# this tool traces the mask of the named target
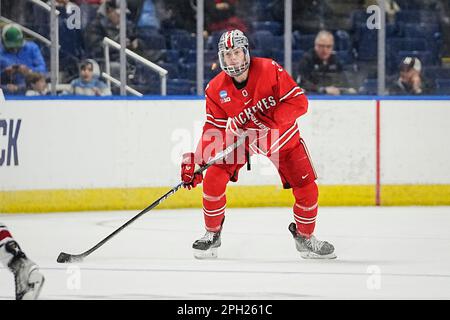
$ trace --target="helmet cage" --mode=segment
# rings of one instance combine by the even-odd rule
[[[249,68],[250,62],[250,57],[248,47],[248,40],[246,36],[239,30],[234,30],[223,33],[219,41],[218,48],[219,48],[218,55],[221,68],[225,73],[232,77],[238,76],[245,72]],[[226,64],[225,59],[225,54],[231,50],[235,49],[238,48],[242,48],[244,55],[244,62],[237,66],[230,66]]]

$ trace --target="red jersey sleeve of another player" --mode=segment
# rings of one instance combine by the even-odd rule
[[[213,157],[217,152],[223,148],[225,136],[225,131],[227,123],[228,117],[225,113],[209,95],[210,91],[207,86],[205,95],[206,99],[206,117],[201,138],[198,144],[195,154],[198,163],[206,163],[210,157]]]
[[[303,91],[287,72],[279,65],[275,61],[271,62],[276,70],[276,92],[278,96],[279,105],[275,108],[273,116],[275,122],[284,125],[294,122],[299,117],[307,112],[308,106],[308,101]]]

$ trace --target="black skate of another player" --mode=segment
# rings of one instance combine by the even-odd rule
[[[5,250],[14,256],[8,264],[8,267],[14,275],[16,300],[33,300],[37,299],[44,283],[44,276],[39,272],[38,267],[34,262],[27,258],[23,251],[20,248],[16,241],[12,240],[5,244]]]

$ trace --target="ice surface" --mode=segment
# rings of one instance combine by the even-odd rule
[[[324,207],[319,209],[315,235],[334,244],[338,258],[330,261],[302,260],[295,248],[294,242],[287,228],[293,217],[289,208],[228,209],[218,259],[213,261],[195,260],[192,255],[191,244],[204,233],[202,211],[198,209],[168,210],[154,210],[141,217],[81,263],[59,265],[55,260],[60,252],[80,253],[90,248],[138,213],[138,211],[119,211],[37,214],[0,214],[0,222],[5,223],[28,256],[39,264],[47,279],[40,299],[286,299],[450,299],[450,207]],[[0,271],[0,299],[12,299],[14,295],[13,275],[2,267]]]

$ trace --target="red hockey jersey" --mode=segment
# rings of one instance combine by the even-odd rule
[[[273,60],[264,58],[251,58],[247,83],[243,88],[238,89],[234,83],[232,78],[223,71],[210,81],[205,90],[206,102],[206,117],[201,140],[196,151],[197,156],[202,155],[203,162],[207,162],[205,148],[212,142],[211,136],[218,137],[218,131],[224,140],[228,118],[233,118],[240,127],[256,134],[249,146],[251,151],[269,156],[274,153],[290,146],[294,140],[299,140],[299,134],[296,119],[307,112],[308,102],[302,90],[287,72]]]

